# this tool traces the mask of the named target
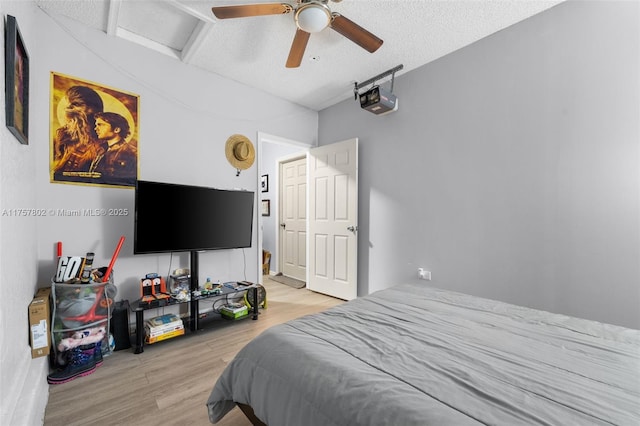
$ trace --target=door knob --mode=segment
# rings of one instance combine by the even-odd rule
[[[284,230],[286,227],[286,223],[281,223],[280,225]]]
[[[353,232],[355,235],[358,229],[358,227],[356,226],[351,226],[347,227],[347,230]]]

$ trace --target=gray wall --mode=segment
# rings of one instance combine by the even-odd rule
[[[319,145],[358,136],[360,140],[359,199],[359,295],[416,279],[418,266],[432,270],[434,286],[619,325],[640,328],[640,259],[639,2],[569,1],[396,79],[394,92],[400,98],[399,111],[381,117],[361,110],[352,99],[320,112]],[[371,70],[372,76],[385,70]]]

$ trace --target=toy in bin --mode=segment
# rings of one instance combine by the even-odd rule
[[[94,323],[99,321],[106,320],[110,313],[111,306],[117,293],[117,288],[111,280],[104,284],[98,283],[70,285],[64,284],[55,286],[56,306],[56,317],[60,319],[63,325],[67,328],[77,328],[87,324]],[[103,270],[106,268],[98,268],[98,270]]]

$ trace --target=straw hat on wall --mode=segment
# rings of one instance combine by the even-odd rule
[[[255,160],[255,149],[251,141],[246,136],[238,134],[234,134],[228,138],[225,148],[225,153],[228,161],[237,171],[237,175],[239,175],[241,170],[245,170],[251,167]]]

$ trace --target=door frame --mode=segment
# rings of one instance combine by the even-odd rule
[[[308,150],[316,145],[314,145],[258,131],[256,139],[257,174],[256,181],[256,207],[254,211],[257,217],[257,245],[256,249],[257,255],[257,276],[259,281],[262,276],[262,257],[263,235],[263,222],[261,212],[261,200],[262,196],[260,191],[261,185],[261,177],[263,173],[263,167],[262,153],[264,148],[263,143],[270,143],[300,148],[300,153],[292,154],[291,157],[298,156],[301,158],[307,155]],[[276,214],[276,223],[279,223],[280,215],[279,207],[280,203],[280,183],[279,176],[280,158],[276,167],[276,172],[273,177],[274,181],[269,181],[269,186],[276,189],[271,199],[271,207],[278,206],[275,210]],[[278,263],[277,267],[280,269],[279,249],[280,245],[279,236],[279,232],[275,232],[276,253],[272,254],[272,262],[273,260],[273,255],[276,254]]]

